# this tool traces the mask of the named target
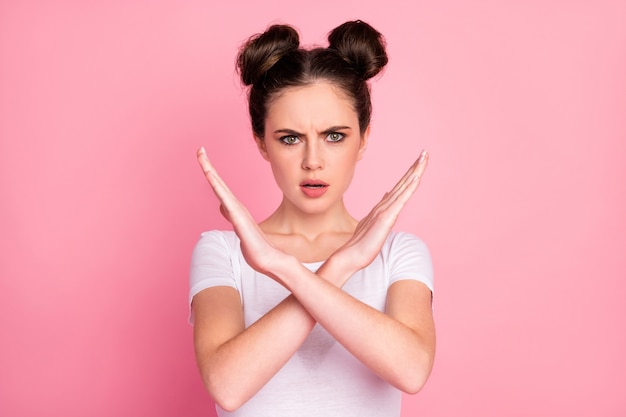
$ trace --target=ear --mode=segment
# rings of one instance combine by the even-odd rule
[[[266,144],[264,140],[265,139],[260,138],[255,135],[254,134],[254,138],[260,153],[263,158],[267,161],[269,161],[269,157],[267,151]]]
[[[360,146],[358,152],[358,160],[361,160],[365,151],[366,150],[369,138],[370,131],[370,127],[369,124],[365,131],[361,136],[361,141]]]

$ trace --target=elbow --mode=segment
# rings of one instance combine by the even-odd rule
[[[242,393],[236,387],[232,387],[220,378],[213,378],[209,375],[202,375],[205,388],[217,406],[228,412],[234,412],[244,404],[248,400],[242,397]]]
[[[400,376],[396,387],[407,394],[413,395],[418,393],[425,385],[430,375],[433,364],[433,356],[427,354],[420,360],[414,362],[414,366],[406,367],[402,376]]]
[[[242,404],[242,403],[235,401],[237,400],[225,398],[221,400],[217,400],[215,397],[211,397],[214,399],[215,404],[225,411],[228,412],[233,412],[237,410]]]
[[[236,400],[236,398],[225,396],[220,396],[211,394],[211,396],[216,405],[222,409],[227,412],[233,412],[237,410],[242,404],[242,403]]]
[[[418,393],[422,389],[425,384],[427,380],[427,376],[417,375],[413,375],[408,378],[406,378],[398,388],[402,391],[407,394],[413,395]]]
[[[225,365],[223,360],[216,359],[215,356],[206,355],[199,358],[198,363],[198,368],[205,389],[215,404],[223,410],[229,412],[235,411],[245,404],[255,393],[254,387],[247,383],[245,383],[241,372],[235,367]]]

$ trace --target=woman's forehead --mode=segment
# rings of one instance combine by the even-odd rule
[[[312,122],[325,123],[336,123],[343,120],[343,124],[349,123],[358,123],[358,117],[351,101],[339,88],[328,82],[317,82],[306,86],[290,87],[282,91],[269,105],[267,115],[267,123],[299,123],[308,124]]]

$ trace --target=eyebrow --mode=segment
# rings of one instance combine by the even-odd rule
[[[352,128],[348,126],[333,126],[328,128],[321,132],[319,133],[327,135],[328,134],[339,131],[344,130],[351,130]],[[290,129],[279,129],[274,131],[274,134],[278,134],[282,133],[295,136],[304,136],[304,133],[298,132],[294,130]]]

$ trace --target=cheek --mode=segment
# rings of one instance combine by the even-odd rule
[[[343,156],[339,159],[338,158],[335,162],[339,175],[343,178],[346,183],[350,183],[354,174],[357,162],[360,158],[359,154],[355,153],[351,153]]]
[[[268,160],[270,163],[273,174],[275,180],[278,185],[284,184],[290,180],[290,178],[294,177],[294,169],[292,166],[292,164],[286,163],[286,161],[282,159],[275,159],[269,158]]]
[[[342,164],[347,169],[353,170],[356,163],[360,160],[362,156],[362,152],[358,149],[353,149],[349,152],[347,152],[341,155],[341,160],[337,162]]]

